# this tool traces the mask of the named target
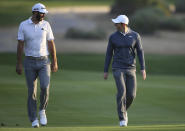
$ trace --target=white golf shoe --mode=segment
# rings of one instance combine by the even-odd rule
[[[34,128],[38,128],[39,127],[39,123],[38,119],[34,120],[32,123],[32,127]]]
[[[47,119],[46,115],[45,110],[41,110],[39,113],[40,119],[40,123],[42,126],[46,126],[47,124]]]
[[[120,122],[120,127],[126,127],[127,126],[127,122],[123,120],[121,121]]]
[[[120,126],[122,127],[126,127],[128,124],[128,116],[126,111],[125,116],[125,120],[120,121]]]

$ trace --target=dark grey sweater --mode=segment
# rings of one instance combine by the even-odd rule
[[[145,69],[144,51],[143,50],[141,43],[140,35],[136,32],[135,32],[130,29],[129,29],[128,33],[127,33],[124,35],[118,31],[117,31],[110,36],[109,38],[109,42],[107,48],[106,55],[105,59],[104,72],[108,72],[109,66],[112,58],[113,56],[112,68],[115,69],[135,69],[136,67],[136,55],[138,56],[141,70]]]

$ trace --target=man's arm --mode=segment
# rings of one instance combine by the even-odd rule
[[[108,77],[108,73],[109,65],[110,65],[113,53],[113,49],[111,41],[111,37],[110,36],[108,44],[105,58],[104,71],[104,79],[106,80]]]
[[[51,67],[51,71],[53,72],[57,72],[58,68],[57,59],[56,55],[56,51],[55,44],[53,40],[49,40],[51,41],[48,41],[48,47],[50,54],[52,58]]]
[[[138,33],[137,39],[136,48],[139,61],[141,68],[141,73],[143,77],[143,80],[147,79],[146,78],[145,64],[145,61],[143,48],[141,43],[141,39],[139,34]]]
[[[18,40],[17,51],[17,57],[16,70],[17,74],[21,75],[22,73],[22,58],[24,45],[24,41]]]

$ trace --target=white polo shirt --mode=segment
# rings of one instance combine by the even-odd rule
[[[49,23],[47,21],[43,20],[36,24],[32,22],[31,18],[29,18],[21,23],[19,27],[18,34],[18,40],[24,41],[24,48],[25,56],[30,56],[37,57],[50,55],[49,54],[48,48],[47,41],[54,40],[54,38],[52,30]]]

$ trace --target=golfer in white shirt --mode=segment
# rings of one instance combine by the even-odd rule
[[[37,104],[36,100],[37,96],[36,97],[37,87],[37,78],[41,79],[40,80],[40,103],[39,112],[40,124],[44,126],[45,125],[47,125],[46,109],[48,101],[49,95],[50,76],[50,72],[56,72],[58,69],[57,61],[56,52],[53,33],[49,23],[47,21],[43,20],[45,16],[48,12],[43,4],[39,3],[36,3],[32,8],[32,17],[22,22],[19,27],[18,34],[17,57],[16,71],[20,76],[22,73],[23,68],[22,65],[22,61],[23,49],[25,54],[24,64],[24,68],[25,74],[28,90],[28,114],[29,118],[32,123],[32,127],[39,127],[39,123],[37,115]],[[49,55],[51,55],[52,60],[50,61]]]

